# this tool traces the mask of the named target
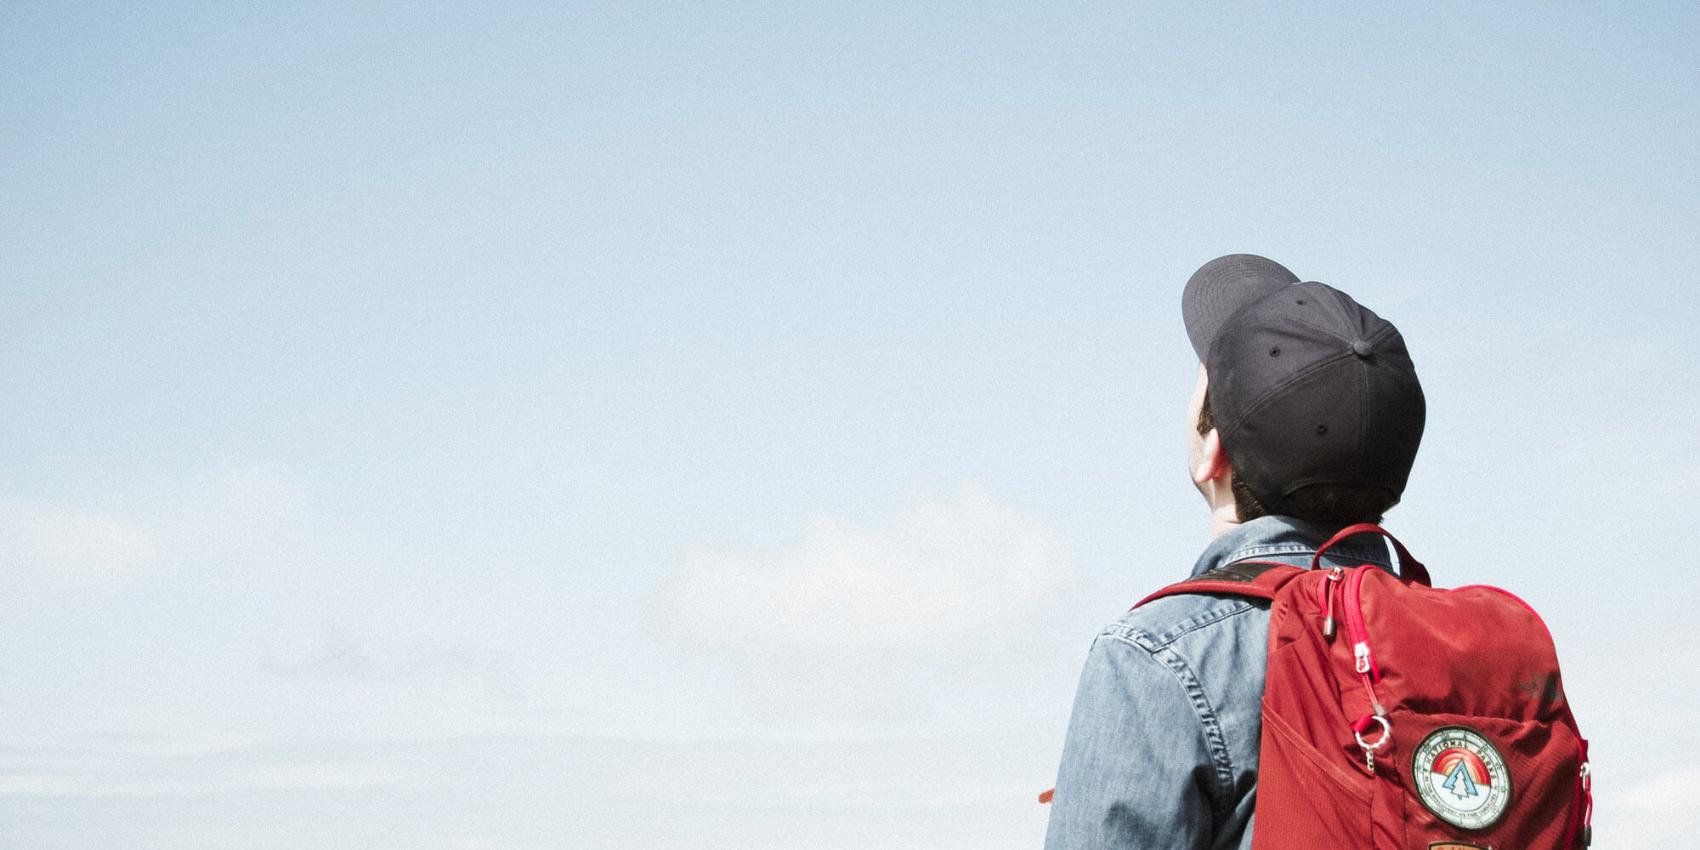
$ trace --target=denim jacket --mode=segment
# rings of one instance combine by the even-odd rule
[[[1161,598],[1129,612],[1106,626],[1092,644],[1082,673],[1063,750],[1045,843],[1047,850],[1186,848],[1195,850],[1251,847],[1269,618],[1267,602],[1221,595],[1190,594]],[[1292,518],[1269,516],[1243,523],[1213,540],[1193,566],[1192,576],[1248,558],[1306,566],[1328,531]],[[1323,557],[1327,565],[1390,564],[1390,555],[1381,539],[1364,536],[1341,542]]]

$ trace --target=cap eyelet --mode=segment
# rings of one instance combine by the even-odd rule
[[[1294,302],[1298,305],[1302,306],[1306,304],[1306,301],[1303,299],[1298,299]]]
[[[1280,357],[1280,347],[1272,347],[1269,351],[1269,357]]]
[[[1328,424],[1319,424],[1315,426],[1315,433],[1319,436],[1325,436],[1328,431]]]

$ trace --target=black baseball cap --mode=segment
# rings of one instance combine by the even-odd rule
[[[1383,490],[1396,503],[1408,480],[1422,434],[1426,410],[1424,396],[1404,340],[1397,328],[1341,291],[1318,282],[1279,283],[1279,273],[1227,278],[1212,274],[1199,286],[1226,286],[1229,294],[1193,293],[1194,283],[1224,257],[1205,266],[1189,283],[1183,310],[1196,349],[1201,334],[1209,397],[1222,444],[1241,480],[1266,507],[1279,512],[1285,499],[1309,485],[1330,484]],[[1197,314],[1187,305],[1231,303],[1237,295],[1241,303],[1226,316]],[[1286,269],[1264,259],[1235,254],[1238,268]],[[1259,298],[1243,299],[1244,291],[1260,287],[1265,290]]]
[[[1200,267],[1189,279],[1183,292],[1183,315],[1189,339],[1201,362],[1205,361],[1210,342],[1223,322],[1243,307],[1273,292],[1298,282],[1299,278],[1284,266],[1267,258],[1250,254],[1231,254],[1214,259]]]

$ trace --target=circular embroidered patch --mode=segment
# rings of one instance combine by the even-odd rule
[[[1504,758],[1488,739],[1476,730],[1462,726],[1447,726],[1436,730],[1423,739],[1414,752],[1412,767],[1414,785],[1424,806],[1445,822],[1464,829],[1483,829],[1496,823],[1506,812],[1512,793],[1510,777]]]

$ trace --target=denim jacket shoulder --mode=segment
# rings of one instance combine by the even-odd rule
[[[1228,595],[1190,594],[1160,598],[1120,616],[1101,631],[1088,653],[1061,762],[1046,848],[1249,848],[1255,796],[1268,623],[1267,602]],[[1243,524],[1213,541],[1194,565],[1193,575],[1237,561],[1257,558],[1307,566],[1326,532],[1285,517],[1266,517]],[[1388,554],[1372,540],[1328,552],[1329,563],[1388,563]]]

